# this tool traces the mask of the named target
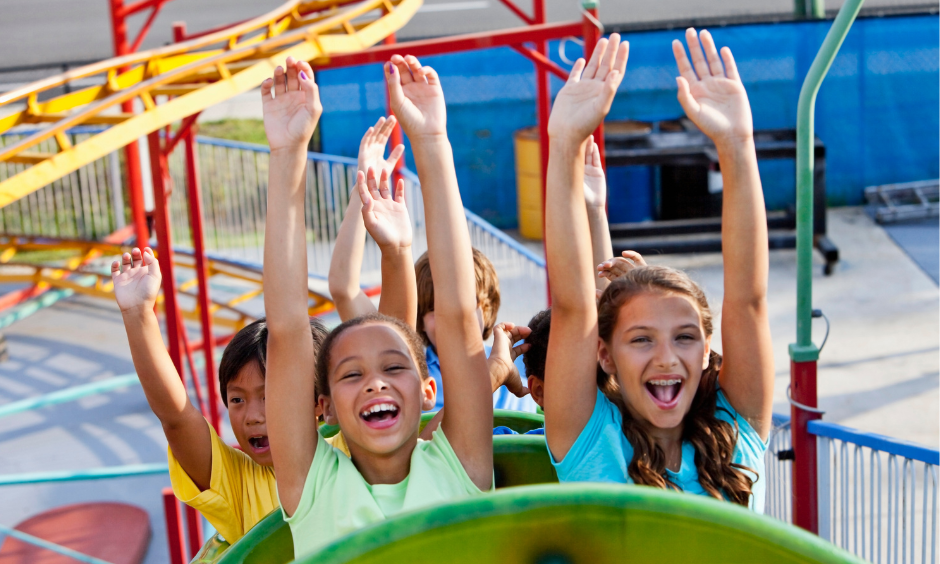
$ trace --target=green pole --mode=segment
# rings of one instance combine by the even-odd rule
[[[812,300],[813,207],[814,136],[814,119],[815,103],[819,88],[827,73],[862,5],[864,0],[846,0],[835,19],[804,80],[798,102],[797,129],[797,322],[797,342],[789,346],[790,358],[796,362],[817,361],[819,350],[811,340]]]

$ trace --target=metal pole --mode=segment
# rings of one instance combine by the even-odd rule
[[[143,187],[140,154],[137,141],[133,141],[125,147],[125,158],[128,176],[128,182],[127,186],[131,210],[131,219],[135,226],[136,237],[138,246],[144,247],[149,240],[149,236],[144,205]],[[128,44],[126,19],[123,0],[110,0],[109,4],[112,23],[113,46],[116,57],[130,53],[130,48]],[[129,113],[134,113],[134,104],[131,99],[122,103],[122,112]],[[128,66],[119,69],[122,73],[128,70]]]
[[[185,564],[186,561],[184,549],[185,545],[181,511],[177,500],[171,488],[163,488],[162,495],[165,514],[169,553],[169,560],[171,564]]]
[[[200,513],[195,509],[189,505],[185,505],[185,510],[187,530],[187,536],[190,559],[194,558],[201,548],[204,542],[203,537],[202,519]]]
[[[148,135],[154,194],[154,227],[157,238],[157,256],[163,278],[164,310],[169,352],[175,368],[185,384],[179,334],[180,327],[175,278],[169,217],[167,211],[168,201],[166,185],[169,180],[167,171],[166,158],[161,147],[159,130]]]
[[[537,123],[539,139],[541,188],[542,222],[542,236],[544,252],[547,260],[546,205],[547,173],[549,154],[549,146],[548,125],[551,109],[551,96],[548,73],[538,65],[535,65],[537,93]],[[545,23],[545,13],[544,0],[533,0],[533,21],[536,25]],[[541,55],[547,57],[547,42],[542,40],[536,42],[536,51]],[[546,275],[546,291],[547,305],[551,307],[551,292],[550,281]]]
[[[208,265],[206,254],[204,236],[203,213],[195,138],[191,125],[183,138],[185,154],[188,197],[195,266],[199,291],[198,300],[203,341],[202,349],[205,360],[205,379],[208,399],[207,404],[211,423],[217,433],[221,431],[221,420],[219,412],[217,385],[214,358],[215,340],[212,323]]]
[[[819,350],[812,341],[812,268],[813,234],[814,114],[816,96],[820,86],[859,11],[864,0],[846,0],[838,14],[815,58],[804,81],[798,102],[797,135],[797,342],[788,346],[791,362],[791,388],[793,401],[813,408],[817,406],[816,376]],[[793,491],[793,512],[795,524],[814,533],[818,532],[817,453],[815,437],[808,432],[807,423],[811,420],[820,418],[820,414],[802,409],[794,405],[791,409],[792,419],[791,429],[794,454]]]

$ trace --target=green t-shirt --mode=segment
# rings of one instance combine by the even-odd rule
[[[317,449],[307,477],[299,504],[293,516],[285,518],[293,535],[295,559],[313,553],[341,536],[404,511],[425,507],[482,493],[469,477],[442,431],[438,429],[434,432],[430,441],[419,441],[412,455],[409,475],[401,483],[371,485],[367,484],[349,457],[328,445],[322,438],[318,438]]]

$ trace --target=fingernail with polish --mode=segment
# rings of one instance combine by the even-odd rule
[[[301,71],[299,75],[302,80],[308,80],[308,78],[304,71]]]

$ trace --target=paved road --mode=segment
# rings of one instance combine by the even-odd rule
[[[112,53],[107,0],[4,0],[0,22],[0,68],[108,58]],[[655,21],[775,14],[792,12],[793,0],[601,0],[600,17],[606,26]],[[437,36],[513,27],[520,21],[497,0],[426,0],[423,8],[400,33],[402,39]],[[143,47],[159,46],[171,40],[171,24],[176,21],[186,21],[190,30],[205,29],[259,15],[278,6],[282,0],[176,0],[165,5]],[[578,20],[580,2],[576,0],[547,0],[547,16],[550,21]],[[867,0],[866,7],[905,5],[920,0]],[[831,9],[840,7],[842,0],[830,0],[825,4]],[[132,23],[131,30],[142,24],[145,15],[139,15]],[[519,4],[527,7],[528,1],[522,0]]]

